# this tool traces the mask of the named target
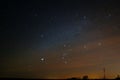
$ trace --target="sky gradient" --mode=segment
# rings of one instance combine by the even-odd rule
[[[1,11],[0,16],[2,20],[0,30],[1,39],[0,40],[1,44],[0,57],[0,77],[4,77],[27,78],[45,78],[49,79],[54,78],[64,78],[77,77],[82,78],[82,76],[87,75],[91,78],[103,78],[103,68],[107,69],[106,70],[106,78],[113,78],[120,74],[120,8],[118,0],[34,0],[27,0],[13,1],[15,0],[9,1],[10,0],[1,2]]]

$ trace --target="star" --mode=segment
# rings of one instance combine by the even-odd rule
[[[57,18],[57,16],[54,16],[54,18]]]
[[[66,44],[64,44],[63,47],[66,47]]]
[[[71,45],[68,45],[68,47],[71,47]]]
[[[66,56],[67,54],[68,53],[63,53],[63,56]]]
[[[85,44],[83,47],[83,48],[87,48]]]
[[[45,35],[41,34],[40,37],[43,38],[44,36]]]
[[[45,59],[43,58],[39,59],[42,61],[45,61]]]
[[[65,61],[63,62],[66,64],[69,62]]]
[[[111,14],[109,12],[108,16],[111,17]]]
[[[83,15],[83,19],[86,19],[88,17],[84,16]]]
[[[101,46],[102,44],[103,43],[99,42],[98,45]]]
[[[34,14],[34,16],[38,16],[38,14]]]
[[[68,51],[72,51],[72,49],[68,49]]]
[[[77,13],[76,12],[75,17],[78,17],[79,15],[79,13]]]
[[[63,59],[65,59],[64,55],[62,58]]]

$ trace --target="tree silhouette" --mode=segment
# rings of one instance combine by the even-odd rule
[[[118,74],[116,78],[116,79],[120,80],[120,76]]]
[[[88,75],[84,75],[86,76],[83,76],[83,80],[87,80],[88,79]]]

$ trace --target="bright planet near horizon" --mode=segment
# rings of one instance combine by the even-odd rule
[[[82,78],[86,75],[91,79],[110,78],[114,78],[118,75],[120,75],[120,7],[119,0],[10,0],[4,1],[0,1],[0,11],[1,9],[0,16],[1,17],[0,34],[0,78],[24,78],[55,79],[63,79],[75,77],[78,78]]]

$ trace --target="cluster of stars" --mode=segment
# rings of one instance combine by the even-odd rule
[[[62,55],[62,59],[65,64],[69,63],[67,62],[67,58],[66,58],[68,54],[67,53],[63,53]]]
[[[61,58],[64,64],[68,64],[67,56],[70,55],[66,52],[64,53],[63,53]],[[69,47],[68,51],[72,51],[74,49],[70,48],[71,46],[72,45],[68,45],[64,44],[63,47],[66,48],[64,47]],[[45,58],[43,57],[41,57],[40,60],[40,62],[45,62]],[[100,42],[98,42],[98,46],[101,46],[103,44]],[[83,48],[86,49],[87,47],[87,45],[83,45]],[[43,34],[42,37],[44,36]]]
[[[62,59],[64,63],[64,64],[68,64],[67,56],[70,54],[68,53],[72,51],[72,50],[71,46],[72,47],[69,43],[68,45],[64,44],[63,47],[67,49],[67,52],[63,53],[62,55]]]
[[[63,53],[61,58],[65,65],[66,64],[68,63],[66,56],[67,58],[68,54],[68,53],[64,52],[66,53]],[[63,47],[67,49],[68,48],[72,46],[70,45],[64,44]],[[69,48],[69,50],[70,50],[70,49]]]

